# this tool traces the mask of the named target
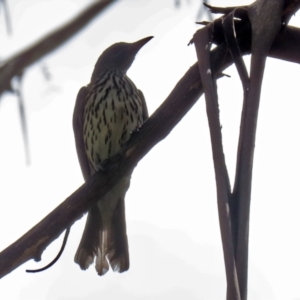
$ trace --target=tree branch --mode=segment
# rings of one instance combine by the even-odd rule
[[[281,18],[284,5],[284,0],[270,1],[258,0],[248,7],[248,14],[252,28],[251,35],[251,61],[249,89],[244,91],[245,96],[241,121],[237,159],[237,168],[232,198],[232,203],[238,213],[235,217],[237,218],[237,222],[233,225],[237,234],[235,243],[236,249],[236,262],[241,298],[243,300],[247,300],[248,274],[248,258],[250,206],[251,201],[252,179],[252,175],[257,123],[260,99],[261,89],[267,56],[273,43],[275,38],[282,27],[282,22]]]
[[[0,66],[0,96],[3,92],[11,90],[11,81],[15,75],[19,75],[23,72],[25,68],[36,62],[44,56],[60,46],[75,34],[92,20],[96,16],[116,0],[99,0],[91,5],[73,19],[58,29],[49,34],[26,49],[6,60],[6,62]]]
[[[193,38],[197,54],[199,70],[205,93],[206,107],[207,114],[209,125],[212,148],[214,166],[217,191],[217,197],[220,227],[223,249],[226,275],[227,285],[227,299],[234,300],[240,300],[240,294],[236,268],[232,234],[232,229],[229,205],[229,200],[231,193],[231,189],[223,149],[221,127],[219,115],[219,106],[216,85],[216,79],[211,69],[211,53],[210,51],[212,43],[213,25],[212,23],[196,32]]]
[[[148,120],[137,133],[136,132],[125,146],[107,165],[105,172],[98,172],[34,227],[19,239],[0,253],[0,278],[11,272],[22,264],[30,259],[39,259],[44,249],[68,227],[83,216],[91,206],[95,205],[99,200],[105,194],[159,142],[165,138],[196,102],[203,93],[203,89],[200,77],[197,63],[192,66],[178,83],[165,101]],[[287,27],[285,31],[280,33],[274,43],[274,49],[271,49],[270,56],[293,62],[300,63],[300,29]],[[215,48],[211,54],[211,63],[213,73],[217,75],[232,64],[232,58],[224,43]],[[249,35],[245,34],[239,40],[239,44],[243,55],[250,53]],[[292,52],[287,45],[293,45],[294,50]]]

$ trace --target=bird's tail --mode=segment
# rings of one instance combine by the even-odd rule
[[[114,272],[123,272],[129,270],[129,260],[128,241],[126,231],[125,211],[124,198],[121,199],[119,199],[118,203],[114,211],[111,221],[107,223],[101,232],[101,239],[100,248],[96,260],[96,269],[99,275],[104,275],[108,270],[108,264],[110,265]]]
[[[107,219],[102,217],[98,205],[92,208],[89,212],[87,221],[81,241],[75,256],[75,262],[84,270],[88,268],[93,262],[96,255],[96,269],[99,275],[104,275],[109,269],[109,265],[114,271],[123,272],[129,269],[129,256],[127,236],[126,231],[125,211],[124,196],[118,201],[117,205],[113,211],[112,217]]]

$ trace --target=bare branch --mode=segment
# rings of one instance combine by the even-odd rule
[[[251,37],[252,42],[251,49],[251,58],[250,81],[249,88],[245,93],[244,103],[240,129],[239,146],[237,157],[237,168],[232,199],[232,203],[237,209],[237,223],[234,224],[237,233],[236,248],[236,263],[241,296],[242,300],[247,300],[248,263],[249,225],[252,181],[252,174],[254,158],[254,152],[256,136],[256,132],[262,82],[265,68],[266,59],[272,45],[282,26],[282,12],[284,4],[284,0],[278,1],[270,1],[258,0],[248,7],[248,14],[250,21],[252,30]]]
[[[6,60],[6,62],[0,66],[0,96],[5,91],[11,91],[11,81],[15,75],[19,75],[23,72],[25,68],[36,62],[44,56],[60,46],[75,34],[86,25],[109,5],[117,0],[100,0],[95,2],[73,19],[60,28],[49,34],[26,49]]]
[[[197,64],[194,64],[177,84],[166,100],[147,121],[139,131],[135,133],[119,154],[118,154],[108,163],[106,172],[98,172],[54,210],[23,236],[10,246],[0,253],[0,278],[11,272],[22,264],[30,259],[39,259],[44,249],[68,227],[83,216],[91,206],[95,205],[103,195],[109,191],[129,170],[159,142],[164,139],[195,103],[202,94],[203,91]],[[285,31],[280,33],[275,42],[276,47],[269,53],[273,57],[283,59],[294,62],[300,63],[300,29],[287,27]],[[217,46],[212,52],[211,57],[212,70],[215,75],[219,74],[226,68],[232,64],[232,59],[225,44]],[[250,53],[249,34],[242,34],[239,41],[242,55]],[[294,48],[292,52],[286,45],[293,45]]]
[[[214,166],[217,191],[217,197],[221,234],[223,249],[227,283],[227,299],[234,300],[240,300],[240,294],[235,261],[233,242],[233,238],[231,221],[229,205],[229,201],[231,193],[231,189],[223,149],[221,127],[219,115],[219,105],[215,79],[211,69],[210,56],[210,51],[212,43],[213,23],[195,32],[193,40],[195,44],[198,60],[199,70],[205,93],[206,107],[211,139]]]

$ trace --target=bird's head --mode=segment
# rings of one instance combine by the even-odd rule
[[[138,52],[147,42],[153,38],[153,36],[150,36],[133,43],[127,43],[123,42],[117,43],[112,45],[103,52],[98,59],[95,66],[92,76],[91,80],[92,82],[100,77],[102,73],[115,70],[121,72],[125,74],[130,67],[133,62],[135,57]]]

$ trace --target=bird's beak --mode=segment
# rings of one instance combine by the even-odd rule
[[[134,50],[135,48],[136,53],[149,41],[154,37],[152,36],[148,37],[147,37],[135,42],[131,44],[133,48]]]

